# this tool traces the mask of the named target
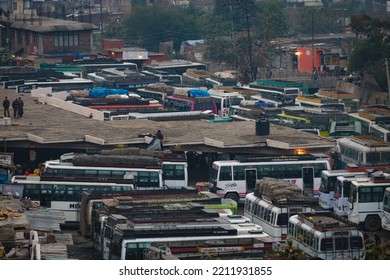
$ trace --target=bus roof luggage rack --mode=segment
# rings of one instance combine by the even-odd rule
[[[236,156],[236,159],[240,162],[276,162],[291,161],[312,160],[317,159],[319,158],[314,155],[310,154],[311,155],[285,155],[265,156],[250,156],[252,157],[244,156]]]
[[[229,235],[237,235],[237,229],[233,228],[228,225],[215,225],[211,226],[187,225],[181,226],[176,224],[172,224],[168,225],[160,224],[136,228],[130,225],[134,223],[130,223],[118,225],[117,228],[122,232],[122,238],[145,238],[158,237],[193,236],[210,236],[214,235],[218,236]]]
[[[320,231],[334,230],[332,231],[338,230],[343,231],[349,229],[357,229],[357,226],[349,221],[345,218],[338,216],[331,212],[325,211],[320,212],[306,213],[298,213],[298,219],[307,224]]]
[[[376,171],[371,173],[370,175],[370,179],[374,182],[390,182],[390,171],[388,170],[384,170],[386,171]]]
[[[298,206],[296,205],[303,206],[309,206],[318,205],[318,198],[310,197],[303,197],[300,199],[289,198],[287,197],[281,199],[271,198],[256,191],[255,192],[255,196],[268,202],[276,206],[280,207],[293,206]]]

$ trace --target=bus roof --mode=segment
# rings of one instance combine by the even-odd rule
[[[350,222],[346,219],[336,215],[330,212],[317,212],[315,213],[298,213],[298,215],[294,215],[302,222],[313,228],[322,232],[325,231],[333,231],[351,229],[357,229],[357,225]]]

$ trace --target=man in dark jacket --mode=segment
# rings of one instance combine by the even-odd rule
[[[17,97],[12,103],[12,105],[14,113],[14,118],[19,118],[19,102]]]
[[[5,97],[3,101],[4,115],[4,117],[10,117],[10,114],[9,109],[10,103],[7,97]]]

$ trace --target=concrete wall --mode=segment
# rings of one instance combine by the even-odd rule
[[[68,111],[82,115],[86,117],[102,121],[104,120],[104,112],[100,111],[75,104],[64,100],[68,94],[66,91],[60,92],[50,93],[51,89],[45,88],[40,88],[35,90],[32,90],[31,95],[32,97],[37,99],[39,102],[53,106],[55,106]]]

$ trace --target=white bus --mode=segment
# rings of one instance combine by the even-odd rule
[[[353,136],[355,137],[341,138],[337,139],[337,144],[340,155],[340,164],[341,168],[348,164],[354,164],[361,167],[368,166],[382,165],[384,166],[389,164],[390,160],[390,143],[375,140],[366,136]]]
[[[208,91],[210,95],[215,101],[217,107],[218,115],[222,117],[229,117],[230,113],[230,110],[231,106],[236,105],[240,105],[240,102],[245,99],[243,96],[236,92],[226,92],[222,90],[209,89]]]
[[[23,197],[30,198],[32,202],[36,203],[41,206],[56,210],[64,211],[65,217],[65,223],[78,223],[79,221],[80,200],[82,192],[114,194],[128,194],[135,190],[134,184],[115,183],[81,182],[57,181],[40,181],[40,176],[14,176],[11,183],[23,187]]]
[[[326,210],[333,209],[334,201],[334,197],[336,185],[337,177],[342,175],[347,176],[363,175],[366,173],[362,172],[352,172],[345,170],[323,170],[321,176],[321,184],[319,190],[319,204],[322,208]]]
[[[369,182],[363,182],[353,181],[348,199],[348,219],[355,224],[361,224],[369,231],[377,231],[381,229],[381,219],[383,215],[383,204],[385,189],[390,186],[389,174],[380,171],[372,174]]]
[[[313,213],[314,209],[310,205],[310,201],[293,201],[286,203],[276,203],[264,196],[258,195],[254,192],[246,195],[244,210],[244,216],[249,218],[252,223],[260,225],[265,233],[269,234],[272,239],[279,242],[285,242],[287,238],[288,221],[289,217],[298,213],[305,212]]]
[[[45,171],[41,174],[42,180],[68,180],[68,179],[84,181],[92,180],[116,182],[132,182],[137,186],[145,186],[149,184],[150,187],[162,187],[165,185],[169,187],[184,186],[188,186],[188,165],[187,160],[183,157],[167,157],[153,160],[151,157],[139,157],[145,163],[147,159],[149,166],[139,167],[123,167],[120,165],[116,166],[75,166],[72,162],[74,157],[79,155],[72,153],[61,156],[60,161],[47,161]],[[121,157],[122,163],[129,161],[125,157]],[[108,162],[112,165],[115,165],[113,160]],[[89,159],[80,154],[80,156],[86,160]]]
[[[348,216],[348,197],[350,192],[352,181],[366,182],[370,180],[368,176],[366,174],[362,175],[358,175],[352,176],[348,175],[344,176],[339,176],[337,177],[336,186],[334,193],[333,207],[333,211],[336,215],[346,217]]]
[[[340,217],[334,215],[330,212],[320,212],[313,214],[306,214],[302,213],[297,215],[291,216],[288,223],[288,238],[291,238],[293,244],[300,249],[311,259],[334,260],[345,260],[364,259],[365,255],[364,252],[365,248],[363,234],[355,225]]]
[[[239,160],[226,160],[213,162],[209,180],[209,191],[216,193],[219,197],[230,198],[239,201],[240,199],[244,200],[246,195],[254,191],[256,181],[264,177],[268,177],[287,180],[295,184],[307,194],[318,196],[321,179],[321,171],[330,169],[329,160],[325,157],[310,155],[306,156],[290,156],[268,157],[256,157]]]
[[[261,238],[268,241],[257,245],[258,247],[262,246],[270,249],[275,243],[268,235],[262,231],[260,226],[250,223],[229,224],[227,223],[212,223],[208,225],[204,223],[186,223],[182,224],[171,224],[168,226],[161,224],[150,224],[149,228],[146,224],[139,225],[130,230],[126,224],[117,225],[114,231],[112,239],[113,241],[111,248],[103,254],[103,259],[139,260],[143,260],[145,249],[149,248],[154,242],[184,242],[191,241],[194,243],[201,241],[217,242],[219,240],[235,240],[238,238]],[[265,245],[270,243],[270,247]]]
[[[41,181],[69,181],[92,182],[99,182],[118,183],[133,184],[137,187],[144,187],[163,188],[164,185],[162,168],[155,166],[150,168],[112,167],[88,166],[78,166],[66,164],[54,164],[47,162],[44,170],[41,174]]]
[[[386,188],[384,196],[383,205],[383,214],[381,222],[382,228],[387,231],[390,231],[390,187],[388,188]]]

